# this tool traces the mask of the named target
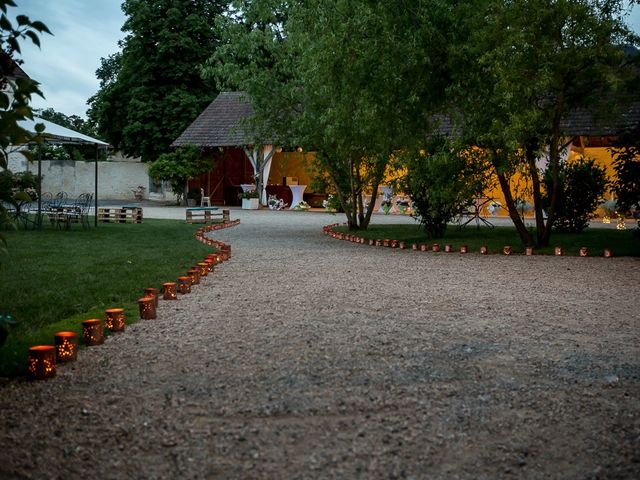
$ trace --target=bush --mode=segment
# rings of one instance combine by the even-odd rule
[[[556,204],[554,221],[553,226],[557,231],[571,233],[580,233],[588,226],[589,220],[595,216],[595,211],[602,201],[608,182],[605,169],[595,164],[593,159],[582,158],[570,163],[563,163],[560,167],[560,192]],[[543,178],[546,191],[542,201],[546,209],[550,204],[550,197],[552,186],[551,172],[546,170]]]
[[[405,154],[404,161],[407,172],[403,180],[403,186],[413,200],[415,212],[414,216],[419,219],[429,237],[434,238],[441,238],[446,231],[447,223],[457,216],[465,205],[482,189],[482,184],[472,167],[473,162],[469,161],[465,152],[459,151],[443,141],[438,141],[430,148],[428,153],[421,149],[417,155]]]

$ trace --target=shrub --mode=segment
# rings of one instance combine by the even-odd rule
[[[429,154],[422,149],[417,155],[408,153],[404,155],[404,163],[407,171],[402,183],[404,188],[412,198],[415,212],[414,216],[419,219],[427,234],[432,238],[441,238],[445,233],[448,222],[455,218],[477,193],[482,190],[482,182],[475,173],[466,153],[455,149],[449,144],[443,141],[438,141],[429,148]]]
[[[593,218],[605,192],[608,182],[605,169],[595,164],[593,159],[582,158],[570,163],[563,163],[560,167],[560,192],[556,202],[555,215],[553,226],[558,231],[570,233],[580,233],[588,226],[589,220]],[[546,208],[550,204],[550,197],[552,185],[551,172],[546,170],[543,178],[546,192],[542,202]]]

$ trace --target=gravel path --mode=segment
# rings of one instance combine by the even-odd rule
[[[638,312],[639,259],[515,257],[423,253],[366,247],[324,237],[320,227],[340,218],[319,213],[233,211],[231,217],[243,220],[241,226],[216,232],[214,237],[231,244],[233,258],[177,302],[161,302],[158,320],[143,321],[108,339],[104,345],[83,350],[76,363],[60,368],[56,379],[45,382],[10,381],[0,386],[0,478],[444,478],[639,478],[640,472],[640,320]]]

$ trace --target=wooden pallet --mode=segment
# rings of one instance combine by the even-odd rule
[[[186,223],[211,223],[218,222],[227,223],[230,221],[229,210],[224,210],[220,211],[217,207],[195,207],[186,209]]]
[[[98,221],[105,223],[143,223],[143,208],[137,207],[121,207],[119,208],[98,208]]]

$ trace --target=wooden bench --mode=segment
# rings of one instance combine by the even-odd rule
[[[143,208],[134,206],[122,206],[124,207],[100,208],[98,210],[98,221],[106,223],[114,222],[115,223],[143,223]]]
[[[213,223],[214,221],[218,222],[227,223],[230,221],[229,210],[225,210],[219,211],[218,207],[195,207],[186,209],[186,223]]]

